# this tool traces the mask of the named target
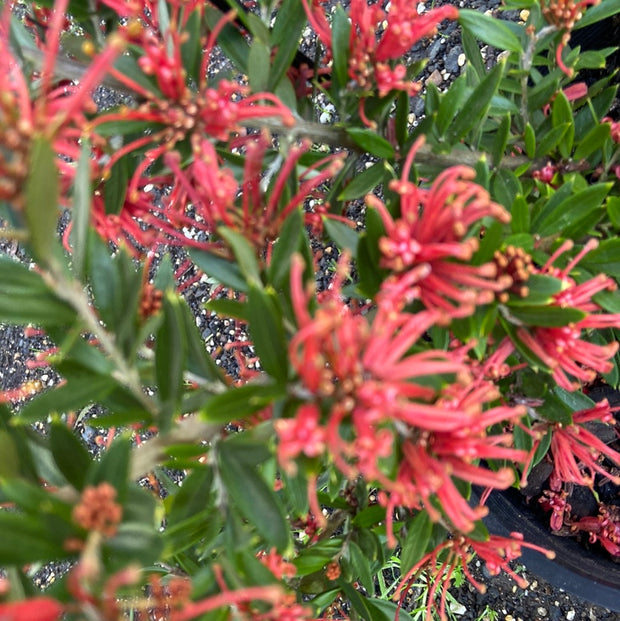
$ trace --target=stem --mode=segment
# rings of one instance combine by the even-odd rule
[[[116,345],[113,336],[105,330],[91,305],[88,297],[79,282],[67,279],[58,263],[52,260],[49,266],[49,271],[42,270],[42,276],[58,297],[68,303],[75,310],[85,326],[86,331],[90,333],[96,338],[104,352],[109,356],[116,368],[112,375],[119,383],[125,386],[150,414],[157,418],[159,409],[155,402],[144,392],[137,370],[126,360],[123,354]]]

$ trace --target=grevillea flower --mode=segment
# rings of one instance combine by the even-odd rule
[[[438,588],[441,592],[438,612],[442,620],[447,619],[445,612],[447,592],[455,569],[460,567],[470,583],[481,593],[486,592],[486,586],[478,582],[469,571],[468,564],[477,555],[485,564],[487,569],[492,576],[504,571],[522,588],[528,587],[527,581],[512,570],[509,563],[521,556],[523,547],[541,552],[549,559],[555,558],[555,553],[524,541],[522,534],[514,532],[508,537],[491,535],[484,541],[473,539],[461,534],[456,535],[440,544],[435,549],[428,553],[403,576],[394,598],[399,600],[399,607],[403,604],[409,588],[421,572],[425,573],[431,583],[427,600],[426,620],[430,621],[433,617],[435,598]]]
[[[122,507],[116,501],[117,492],[115,488],[107,482],[103,482],[96,487],[87,486],[83,491],[79,503],[74,507],[72,516],[75,523],[85,530],[98,532],[107,537],[111,537],[115,535],[122,516]]]
[[[576,22],[580,20],[586,7],[599,4],[601,0],[541,0],[541,10],[547,22],[553,25],[563,33],[561,40],[556,49],[556,61],[560,69],[571,78],[574,72],[571,69],[567,68],[562,59],[562,52],[569,41],[571,36],[571,32]]]
[[[246,150],[242,182],[237,182],[231,170],[223,166],[211,142],[196,135],[192,137],[193,161],[184,171],[180,165],[180,155],[174,152],[166,155],[165,161],[175,175],[177,186],[164,201],[164,218],[178,229],[185,227],[197,229],[211,236],[219,226],[225,226],[242,234],[256,248],[258,256],[266,252],[266,262],[270,261],[271,244],[279,237],[281,225],[293,210],[303,205],[308,197],[319,198],[321,185],[330,179],[343,167],[343,153],[331,154],[298,172],[299,187],[293,196],[287,196],[286,191],[290,186],[290,177],[298,170],[300,157],[310,149],[311,143],[306,140],[291,146],[285,156],[279,156],[275,163],[267,167],[265,161],[266,152],[272,145],[272,138],[264,132],[235,141]],[[188,239],[183,233],[169,234],[173,241],[175,236],[184,244],[204,248],[209,246],[209,241]],[[316,227],[319,213],[305,212],[306,223]],[[186,216],[186,209],[190,203],[195,217]]]
[[[572,531],[583,531],[589,533],[589,539],[590,543],[594,543],[598,541],[612,556],[620,557],[620,511],[617,506],[612,505],[608,506],[601,504],[599,507],[599,513],[595,516],[585,516],[576,521],[571,524]]]
[[[617,485],[620,485],[620,476],[611,474],[608,469],[604,468],[601,462],[603,458],[610,460],[615,466],[620,468],[620,454],[605,443],[586,427],[587,423],[594,421],[607,424],[616,424],[607,401],[603,400],[590,409],[578,411],[573,414],[573,422],[569,425],[555,423],[551,429],[552,436],[550,448],[554,468],[551,475],[552,487],[558,489],[562,482],[571,483],[589,487],[593,487],[595,472],[607,478]]]
[[[56,621],[60,619],[63,613],[63,607],[61,603],[54,599],[47,597],[38,597],[23,601],[16,601],[4,603],[0,603],[0,621]]]
[[[612,370],[611,359],[618,349],[618,342],[613,342],[603,345],[595,344],[583,338],[588,330],[620,326],[620,314],[610,314],[601,312],[601,307],[591,299],[597,293],[607,290],[614,290],[617,286],[612,279],[602,274],[578,284],[569,275],[585,254],[598,246],[597,240],[590,240],[578,254],[562,269],[555,267],[553,262],[574,245],[568,239],[553,254],[544,266],[534,272],[562,279],[563,289],[553,296],[552,305],[564,308],[575,308],[587,314],[584,318],[574,323],[558,327],[530,327],[520,326],[516,332],[518,339],[548,368],[557,384],[564,389],[572,391],[579,387],[579,381],[588,382],[593,381],[598,373],[603,374]]]
[[[348,75],[364,90],[373,90],[375,84],[379,91],[379,96],[384,96],[391,90],[402,90],[415,95],[422,86],[406,78],[406,68],[401,62],[392,67],[388,62],[402,57],[420,40],[434,33],[438,24],[445,19],[458,19],[458,10],[453,5],[447,5],[419,14],[416,3],[409,0],[392,0],[389,9],[384,9],[381,3],[364,0],[350,0],[349,15],[351,22]],[[331,57],[333,47],[331,28],[327,19],[323,0],[302,0],[308,19]],[[383,28],[383,32],[377,38],[377,32]]]
[[[487,428],[503,421],[517,420],[525,413],[521,407],[486,407],[499,396],[492,383],[474,377],[465,361],[466,348],[448,352],[423,348],[420,339],[440,315],[427,311],[414,315],[395,311],[392,305],[379,305],[370,319],[342,300],[340,290],[346,271],[346,254],[339,264],[332,288],[326,291],[313,315],[308,312],[310,294],[302,289],[303,266],[299,257],[294,258],[291,270],[292,299],[299,330],[292,338],[289,349],[290,359],[303,384],[303,393],[314,400],[300,408],[296,422],[278,423],[286,433],[282,456],[288,458],[288,445],[298,454],[301,450],[289,437],[294,429],[301,429],[304,437],[319,438],[337,467],[349,477],[360,475],[381,485],[380,502],[387,507],[387,532],[390,545],[395,544],[392,528],[393,509],[398,506],[427,510],[433,520],[444,517],[433,505],[433,498],[438,498],[446,516],[457,529],[467,533],[474,528],[474,522],[486,513],[485,507],[470,508],[451,477],[493,488],[506,488],[513,482],[513,472],[505,467],[495,471],[478,467],[479,458],[524,461],[528,454],[510,447],[510,434],[487,435]],[[395,476],[386,475],[381,461],[392,455],[397,445],[404,456]],[[327,414],[320,423],[319,401]],[[439,383],[428,382],[431,377]]]
[[[426,308],[440,312],[447,318],[462,317],[472,314],[478,305],[490,303],[497,293],[512,285],[512,279],[506,274],[497,275],[497,265],[491,262],[476,266],[468,263],[478,247],[478,238],[467,235],[472,225],[489,216],[508,223],[510,216],[501,206],[491,201],[488,192],[474,182],[475,170],[464,166],[455,166],[444,170],[427,190],[408,180],[415,153],[423,145],[420,139],[413,146],[407,156],[400,179],[391,181],[388,187],[400,196],[400,217],[394,218],[380,199],[372,194],[366,197],[367,205],[378,210],[387,233],[378,243],[382,256],[381,265],[394,273],[394,281],[386,283],[395,291],[399,282],[407,285],[400,293],[407,302],[417,297]]]

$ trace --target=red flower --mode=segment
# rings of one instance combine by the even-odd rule
[[[603,400],[590,409],[578,411],[573,414],[573,423],[569,425],[554,424],[552,428],[552,436],[550,448],[553,459],[554,468],[552,475],[553,487],[558,488],[561,482],[571,482],[582,486],[593,487],[595,473],[598,473],[620,486],[620,476],[614,476],[600,464],[602,456],[606,458],[620,468],[620,453],[612,449],[587,428],[584,424],[594,421],[610,424],[615,424],[608,402]]]
[[[393,271],[395,275],[394,282],[387,281],[387,286],[407,302],[417,297],[426,308],[441,312],[446,318],[462,317],[472,314],[477,305],[486,304],[494,300],[496,292],[504,290],[513,283],[508,275],[497,276],[497,266],[492,262],[477,266],[468,263],[479,246],[476,236],[467,236],[471,226],[489,215],[506,223],[511,217],[500,205],[492,202],[488,193],[480,186],[471,181],[475,176],[475,170],[464,166],[451,167],[441,173],[429,189],[422,188],[408,180],[416,151],[423,145],[420,139],[411,149],[404,164],[401,179],[391,181],[389,187],[400,196],[400,218],[394,218],[380,199],[372,194],[366,197],[367,204],[380,212],[387,234],[380,240],[379,245],[382,254],[381,265]],[[399,283],[406,283],[404,289],[397,293]]]
[[[610,360],[618,349],[618,342],[613,342],[603,345],[595,344],[582,338],[588,330],[620,326],[620,314],[600,313],[601,307],[592,301],[592,297],[600,291],[616,289],[616,283],[602,273],[578,285],[572,278],[568,275],[584,255],[598,245],[597,240],[590,240],[578,254],[562,270],[553,265],[555,259],[573,246],[571,240],[562,244],[541,269],[534,271],[561,279],[563,283],[563,289],[553,296],[553,305],[563,308],[575,308],[587,314],[584,318],[572,324],[558,327],[528,327],[522,326],[517,329],[517,337],[549,370],[559,386],[567,390],[575,390],[580,384],[570,379],[571,377],[584,382],[591,382],[598,373],[602,374],[610,372],[613,366]]]
[[[383,96],[393,89],[402,90],[414,94],[420,90],[420,85],[407,79],[405,65],[397,64],[392,68],[387,62],[402,57],[420,40],[434,33],[438,24],[445,19],[458,19],[458,11],[453,5],[447,5],[419,15],[416,3],[409,0],[392,0],[389,10],[384,9],[379,2],[370,3],[366,0],[351,0],[349,11],[351,26],[349,49],[349,77],[365,90],[372,90],[374,81],[379,90],[379,95]],[[310,7],[309,0],[302,0],[309,21],[331,57],[332,51],[332,32],[323,7],[325,0],[312,0]],[[383,28],[382,34],[377,38],[377,32]]]
[[[63,612],[63,607],[58,601],[48,597],[39,597],[28,600],[4,603],[0,604],[0,621],[54,621],[59,620]]]

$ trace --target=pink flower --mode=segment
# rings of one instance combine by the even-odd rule
[[[372,194],[366,197],[367,205],[378,210],[386,230],[386,236],[380,239],[379,246],[382,254],[381,265],[395,273],[394,282],[387,280],[387,286],[406,303],[417,297],[427,309],[438,311],[446,318],[464,317],[473,313],[477,305],[486,304],[494,299],[496,293],[512,285],[512,279],[506,275],[497,276],[497,266],[492,262],[474,266],[469,263],[479,244],[476,236],[468,236],[471,227],[488,215],[506,223],[511,217],[501,206],[491,201],[489,194],[474,182],[475,170],[464,166],[456,166],[443,171],[428,190],[409,181],[410,171],[416,151],[423,145],[420,139],[411,149],[404,164],[401,179],[391,181],[389,187],[400,196],[400,217],[394,218],[380,199]],[[407,283],[405,288],[396,294],[398,282]]]

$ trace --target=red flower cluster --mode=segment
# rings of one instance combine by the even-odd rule
[[[477,463],[480,458],[525,461],[526,453],[509,447],[510,434],[486,435],[490,426],[505,420],[517,420],[525,413],[520,407],[489,407],[499,396],[492,382],[476,377],[465,361],[466,350],[444,351],[422,348],[421,337],[441,315],[430,311],[414,314],[394,311],[394,303],[381,297],[375,315],[370,319],[341,299],[341,283],[346,274],[346,258],[340,262],[332,288],[325,293],[313,316],[307,311],[311,294],[303,291],[301,258],[295,257],[291,271],[292,299],[299,329],[290,343],[290,359],[301,380],[309,402],[302,406],[294,420],[278,421],[279,455],[284,467],[290,467],[290,460],[301,453],[316,455],[325,446],[339,469],[348,476],[363,475],[366,480],[378,482],[384,491],[379,500],[388,507],[388,535],[391,545],[395,543],[391,529],[392,509],[397,506],[426,509],[435,521],[443,517],[433,504],[433,497],[437,497],[449,520],[460,531],[469,532],[486,511],[483,507],[470,508],[451,477],[495,488],[506,488],[513,480],[512,470],[501,468],[495,472],[479,467]],[[397,445],[404,457],[393,478],[385,474],[382,464],[394,451]],[[295,435],[302,432],[305,445]]]
[[[612,279],[602,274],[578,284],[569,275],[585,254],[596,247],[598,242],[592,239],[563,270],[554,266],[554,261],[574,244],[568,240],[558,248],[543,267],[533,272],[552,276],[561,279],[563,284],[562,290],[553,296],[552,305],[563,308],[574,308],[585,312],[586,316],[573,324],[559,327],[541,327],[527,328],[523,325],[517,329],[517,337],[550,371],[554,379],[560,387],[570,391],[577,389],[580,383],[569,378],[587,382],[592,382],[598,373],[605,374],[612,369],[611,359],[618,349],[618,342],[600,345],[587,341],[583,337],[588,330],[619,326],[620,314],[612,314],[602,313],[599,305],[591,300],[597,292],[616,289],[616,284]]]
[[[407,78],[406,67],[401,63],[391,66],[388,61],[400,58],[405,54],[420,40],[434,33],[438,24],[445,19],[458,19],[458,11],[454,6],[448,5],[431,10],[423,14],[418,13],[417,4],[408,0],[392,0],[389,10],[384,9],[380,3],[370,3],[366,0],[351,0],[349,11],[351,25],[348,74],[364,91],[372,91],[376,85],[381,98],[392,90],[401,90],[415,95],[421,88],[419,84]],[[333,50],[332,33],[331,27],[327,19],[323,0],[302,0],[308,19],[330,56]],[[377,32],[383,28],[383,32],[377,38]]]
[[[399,290],[404,304],[418,298],[427,309],[440,312],[446,321],[451,318],[468,316],[480,305],[490,303],[498,292],[505,290],[514,283],[507,274],[497,275],[497,265],[491,262],[475,266],[469,263],[479,244],[476,236],[468,236],[472,225],[489,216],[506,223],[511,217],[501,206],[491,201],[488,192],[474,182],[475,170],[464,166],[451,167],[442,172],[427,190],[408,180],[416,151],[423,145],[420,139],[408,153],[400,180],[390,181],[389,188],[400,196],[400,217],[394,218],[380,199],[372,194],[366,197],[366,204],[378,210],[386,230],[386,237],[380,239],[381,265],[395,273],[388,285],[394,292]]]

